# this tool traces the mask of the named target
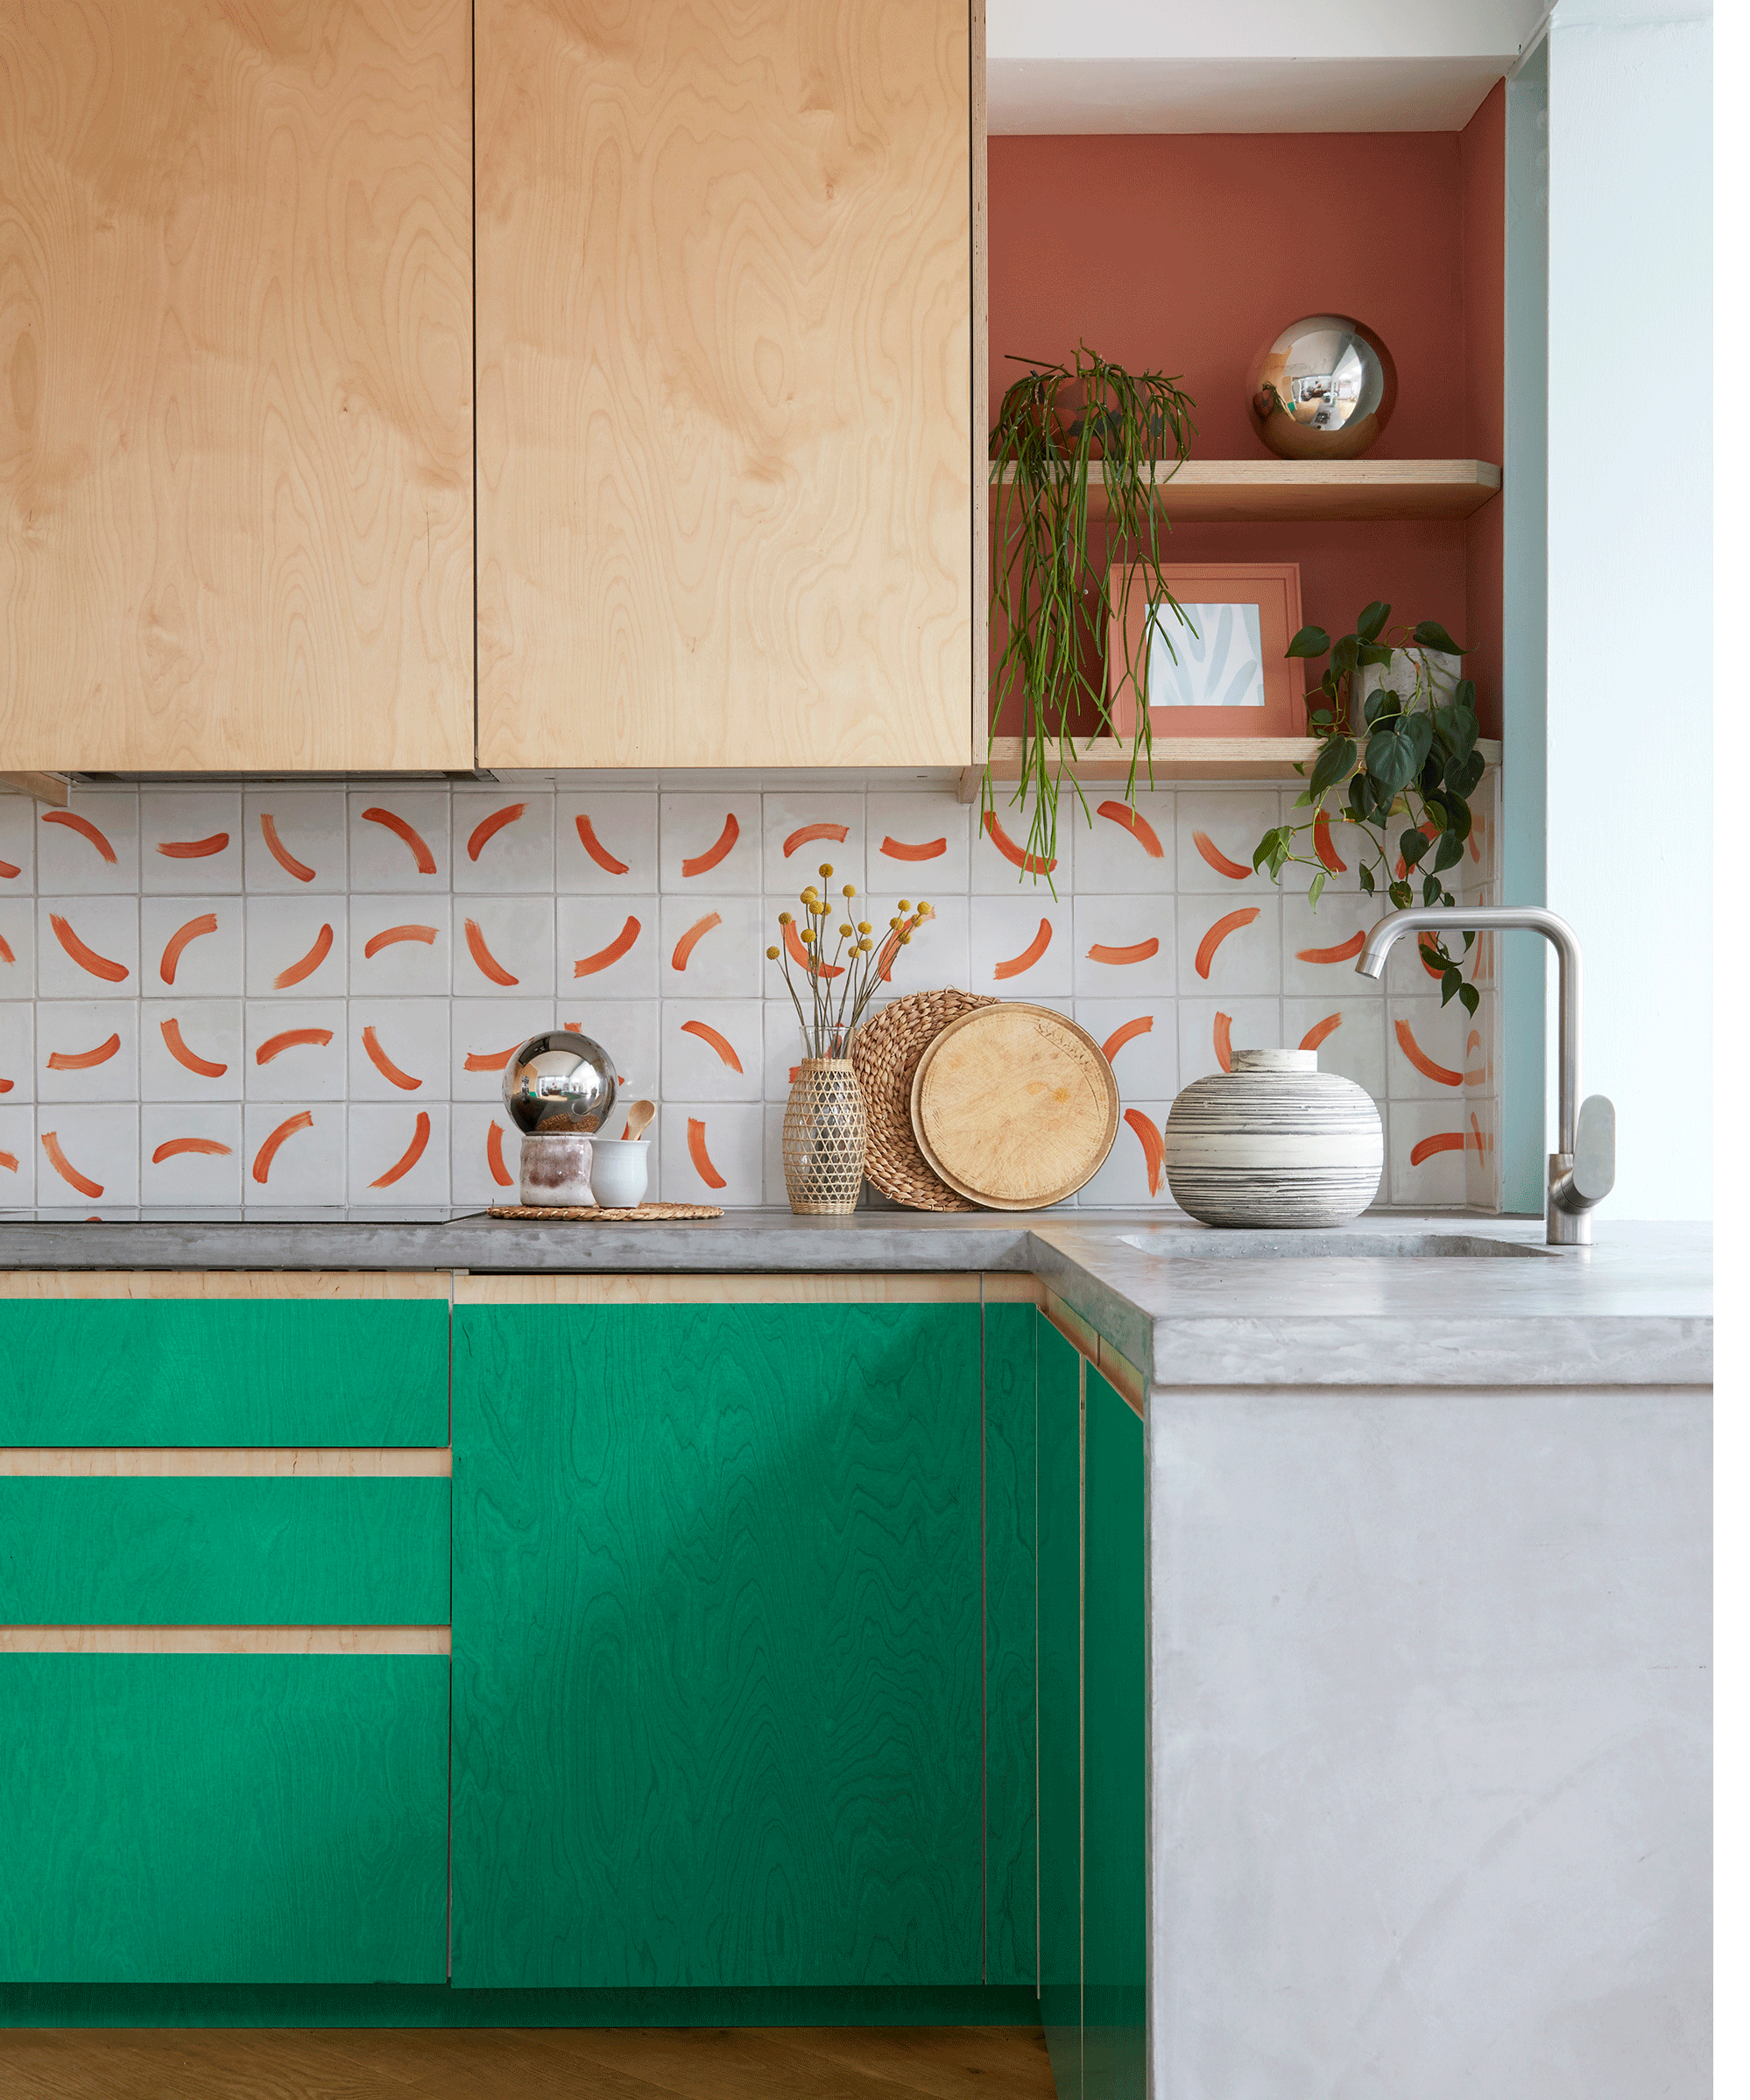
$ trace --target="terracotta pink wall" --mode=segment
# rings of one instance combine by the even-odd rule
[[[1490,313],[1468,314],[1487,278],[1488,181],[1499,192],[1503,95],[1496,92],[1464,134],[1000,137],[990,142],[990,343],[992,412],[1021,358],[1065,358],[1079,341],[1123,363],[1178,373],[1197,405],[1194,457],[1268,457],[1252,428],[1245,399],[1252,356],[1293,318],[1323,309],[1356,314],[1378,329],[1393,350],[1400,381],[1397,409],[1375,457],[1499,456],[1499,228],[1496,222]],[[1174,531],[1175,560],[1299,560],[1306,617],[1337,632],[1374,596],[1388,599],[1399,617],[1436,617],[1469,641],[1474,581],[1479,616],[1492,624],[1490,663],[1499,663],[1499,577],[1489,588],[1486,536],[1475,525],[1182,525]],[[1499,733],[1497,680],[1485,670],[1484,726]]]

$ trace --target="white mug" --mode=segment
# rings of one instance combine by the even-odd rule
[[[592,1183],[596,1203],[606,1209],[633,1209],[642,1202],[648,1187],[649,1140],[596,1138],[593,1139]]]

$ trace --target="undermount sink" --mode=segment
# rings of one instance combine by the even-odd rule
[[[1320,1258],[1339,1257],[1403,1258],[1546,1258],[1556,1251],[1541,1244],[1471,1232],[1412,1227],[1364,1230],[1163,1228],[1118,1236],[1125,1245],[1161,1258]]]

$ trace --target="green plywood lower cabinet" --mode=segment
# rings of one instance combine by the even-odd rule
[[[457,1986],[976,1985],[984,1976],[980,1313],[977,1304],[720,1304],[459,1306],[455,1317],[453,1974]]]
[[[1038,1329],[1038,1806],[1040,2005],[1060,2100],[1081,2100],[1083,2089],[1082,1864],[1082,1359],[1053,1326],[1039,1314]]]
[[[443,1657],[60,1653],[0,1655],[0,1800],[5,1803],[6,1835],[0,1882],[0,1980],[7,1983],[442,1984],[445,1966],[446,1728],[448,1665]]]

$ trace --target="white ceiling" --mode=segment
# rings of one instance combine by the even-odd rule
[[[1545,18],[1545,0],[987,0],[988,118],[992,133],[1422,130],[1460,129]]]

